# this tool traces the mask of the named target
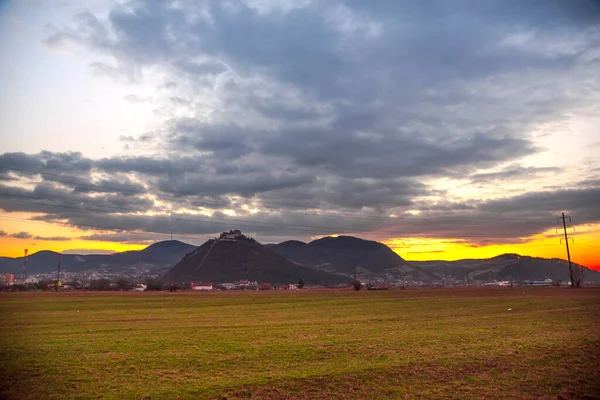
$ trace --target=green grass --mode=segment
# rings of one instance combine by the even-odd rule
[[[152,399],[243,398],[332,398],[426,398],[595,398],[600,395],[597,378],[600,370],[600,289],[508,288],[468,290],[420,290],[365,292],[142,293],[1,293],[0,397],[20,399],[97,398]]]

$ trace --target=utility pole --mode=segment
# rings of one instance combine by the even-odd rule
[[[61,259],[59,256],[59,260],[57,270],[57,280],[55,288],[56,291],[58,291],[60,280],[60,271],[61,263]]]
[[[558,217],[557,220],[558,220],[562,219],[566,249],[568,258],[569,268],[569,273],[571,285],[571,287],[575,287],[574,276],[572,265],[570,257],[569,242],[568,234],[567,233],[566,219],[567,217],[571,223],[571,217],[569,216],[565,216],[564,212],[563,211],[562,216],[563,217]]]
[[[21,274],[21,280],[22,284],[25,284],[25,282],[27,274],[27,259],[28,249],[25,249],[24,252],[24,257]]]

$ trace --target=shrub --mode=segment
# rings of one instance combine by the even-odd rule
[[[352,287],[357,291],[361,289],[362,288],[362,284],[358,279],[354,279],[351,283]]]
[[[47,280],[40,280],[35,284],[36,288],[43,290],[47,290],[52,283],[53,285],[53,281]]]
[[[260,288],[258,289],[263,290],[270,290],[271,288],[270,283],[264,282],[266,283],[261,284]]]
[[[146,291],[159,291],[163,290],[163,286],[164,284],[162,280],[149,278],[145,280],[147,281],[146,282],[147,288],[146,286]]]
[[[119,290],[123,290],[123,291],[132,289],[134,285],[132,283],[125,279],[121,279],[116,282],[116,285]]]
[[[301,279],[299,280],[297,286],[300,290],[301,289],[305,286],[305,282],[304,282],[303,278],[299,278]]]
[[[95,290],[102,291],[107,290],[109,289],[110,281],[107,279],[102,278],[104,279],[99,279],[90,281],[90,290]]]

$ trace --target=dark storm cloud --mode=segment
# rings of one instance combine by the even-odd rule
[[[384,139],[375,137],[352,135],[347,133],[318,130],[294,132],[288,135],[284,134],[267,141],[264,148],[264,153],[280,156],[289,156],[299,167],[322,167],[334,172],[341,176],[361,178],[368,177],[372,178],[398,176],[412,177],[445,173],[451,172],[455,168],[470,170],[478,166],[492,165],[497,162],[533,153],[535,149],[529,142],[523,139],[507,137],[494,138],[481,134],[475,134],[470,137],[458,138],[448,138],[437,141],[399,132]]]
[[[289,187],[294,187],[309,183],[315,180],[314,176],[302,173],[270,172],[264,172],[256,173],[245,173],[241,172],[234,175],[222,176],[202,175],[190,176],[184,179],[177,179],[161,178],[158,182],[158,187],[162,192],[178,195],[199,195],[207,196],[227,194],[238,194],[246,197],[250,197],[256,194]]]
[[[117,7],[111,11],[107,21],[101,22],[94,17],[84,19],[94,21],[80,30],[80,40],[98,50],[110,53],[123,62],[145,65],[162,64],[183,72],[194,70],[190,66],[198,65],[199,73],[212,74],[219,69],[220,61],[197,63],[194,59],[201,55],[214,60],[220,60],[244,75],[257,71],[267,76],[317,94],[319,98],[330,99],[350,98],[354,101],[388,98],[404,102],[431,85],[436,85],[454,79],[469,79],[527,68],[563,69],[571,66],[575,59],[567,56],[531,52],[500,44],[508,32],[536,29],[545,33],[558,30],[567,33],[591,26],[594,19],[598,21],[598,6],[583,0],[568,5],[524,3],[517,1],[502,1],[450,4],[444,1],[434,1],[424,4],[418,1],[398,2],[387,5],[355,2],[317,3],[285,13],[261,13],[241,2],[233,6],[217,1],[206,2],[204,6],[186,2],[181,8],[151,1]],[[105,29],[113,29],[117,40],[109,40]],[[348,15],[342,20],[341,7]]]
[[[140,231],[150,235],[154,233],[169,235],[172,231],[177,235],[210,238],[225,230],[234,229],[240,229],[259,238],[269,236],[273,237],[291,235],[304,238],[321,234],[333,234],[341,231],[353,233],[376,229],[382,226],[382,219],[349,218],[345,216],[309,214],[288,212],[276,213],[261,212],[254,214],[231,216],[216,211],[212,216],[184,214],[160,215],[151,216],[145,215],[116,215],[96,213],[92,213],[73,215],[60,215],[60,219],[66,219],[68,224],[79,226],[85,230],[112,230],[124,235],[129,232],[142,235]],[[54,217],[48,216],[44,220],[51,221]],[[104,236],[93,236],[99,240]]]
[[[600,4],[591,0],[528,2],[514,0],[466,1],[353,1],[289,3],[289,11],[258,10],[243,2],[193,1],[161,2],[143,0],[114,6],[105,18],[82,12],[75,17],[74,26],[52,35],[46,43],[54,47],[77,43],[114,61],[91,63],[92,72],[130,81],[143,80],[145,68],[164,73],[159,89],[165,105],[186,110],[186,118],[173,117],[155,130],[127,140],[128,145],[156,146],[154,156],[120,156],[91,160],[78,153],[0,154],[0,179],[8,181],[16,176],[43,178],[33,190],[0,186],[0,207],[6,211],[34,211],[46,213],[37,219],[66,222],[86,229],[103,228],[117,233],[88,236],[95,240],[148,240],[141,233],[207,235],[238,227],[259,237],[307,237],[321,234],[378,232],[385,235],[454,238],[485,244],[491,240],[513,242],[552,227],[554,214],[563,209],[579,217],[579,223],[599,222],[590,200],[598,193],[593,176],[566,192],[561,188],[498,200],[450,200],[445,192],[425,183],[438,178],[467,179],[473,184],[506,183],[561,172],[558,168],[526,168],[519,165],[519,159],[543,151],[530,133],[538,125],[554,121],[566,111],[589,103],[589,93],[600,91],[596,77],[600,62],[592,51],[600,44]],[[171,209],[207,208],[215,211],[211,217],[185,214],[167,217]],[[256,206],[263,211],[251,214],[242,205]],[[150,193],[166,204],[159,206],[147,198]],[[220,211],[229,208],[239,212],[235,218]],[[139,215],[148,211],[160,212],[159,216]],[[507,165],[498,172],[479,172]],[[376,218],[394,213],[397,218]]]
[[[478,173],[470,175],[469,178],[473,183],[477,183],[493,181],[501,181],[520,180],[534,177],[540,174],[553,173],[557,173],[561,171],[561,169],[556,167],[543,167],[541,168],[531,167],[512,166],[498,172],[486,173]]]
[[[175,176],[189,172],[194,172],[201,171],[204,164],[202,158],[178,157],[173,157],[170,159],[146,157],[114,157],[101,159],[97,161],[95,165],[100,169],[109,173],[130,172],[139,173],[144,175],[163,176]]]
[[[490,239],[498,243],[517,243],[526,241],[528,237],[556,227],[556,219],[563,211],[572,216],[574,224],[579,225],[600,223],[600,210],[597,205],[600,197],[600,186],[586,188],[527,193],[502,199],[474,202],[460,212],[461,207],[453,207],[449,210],[444,207],[423,207],[426,212],[423,216],[402,216],[402,221],[383,233],[400,236],[413,236],[447,238],[463,239],[476,244],[487,244]]]
[[[73,240],[69,237],[57,236],[50,237],[42,236],[35,236],[34,238],[35,240],[52,241],[68,241]]]
[[[320,178],[315,182],[309,185],[305,185],[283,189],[261,195],[261,199],[268,205],[274,203],[283,209],[342,209],[359,210],[365,207],[375,208],[381,210],[397,207],[404,207],[414,205],[413,198],[417,196],[429,194],[429,188],[417,180],[401,178],[375,179],[361,178],[354,179],[338,178],[330,180],[324,178]]]
[[[22,231],[23,232],[20,232],[8,235],[10,237],[20,239],[29,239],[33,237],[30,233]]]
[[[79,153],[56,153],[44,151],[37,154],[13,153],[5,153],[0,155],[0,176],[4,176],[6,181],[16,181],[18,177],[41,178],[43,182],[55,182],[72,189],[74,193],[116,193],[124,195],[145,194],[145,187],[139,183],[131,181],[127,176],[119,177],[98,178],[92,179],[90,175],[92,172],[111,173],[120,172],[115,170],[109,161],[104,160],[108,166],[107,171],[97,166],[98,161],[85,158]],[[142,165],[146,160],[142,159],[137,162]],[[127,172],[128,168],[122,168]]]
[[[495,243],[523,243],[529,236],[556,227],[556,218],[562,208],[574,216],[574,224],[600,223],[595,200],[598,195],[598,188],[586,191],[557,193],[535,193],[528,196],[518,196],[499,202],[492,201],[476,203],[468,207],[460,207],[464,212],[457,213],[456,209],[449,210],[441,207],[423,216],[402,215],[396,218],[378,217],[376,213],[351,215],[343,214],[338,215],[300,212],[263,212],[232,217],[218,212],[210,216],[180,214],[157,216],[146,216],[124,215],[120,216],[97,214],[75,215],[68,217],[69,224],[82,225],[86,229],[119,229],[124,236],[129,231],[168,234],[173,230],[176,234],[207,238],[224,230],[238,228],[250,233],[260,239],[292,237],[306,239],[312,236],[339,233],[355,234],[369,232],[372,238],[386,239],[390,237],[421,237],[452,238],[476,245]],[[542,199],[546,200],[539,208],[535,207]],[[490,214],[488,210],[495,207],[496,213]]]
[[[47,151],[42,151],[38,154],[14,153],[5,153],[0,155],[0,171],[10,171],[17,175],[28,176],[46,173],[51,174],[85,175],[89,173],[92,167],[93,162],[78,152],[58,153]]]
[[[146,188],[142,185],[126,178],[122,179],[106,178],[108,179],[99,179],[90,184],[86,184],[76,183],[72,185],[68,182],[60,181],[66,186],[72,186],[75,193],[117,193],[123,195],[132,195],[143,194],[146,192]]]
[[[201,152],[210,152],[212,156],[216,157],[221,163],[226,164],[241,157],[253,151],[250,141],[256,140],[257,133],[249,129],[245,129],[235,124],[221,125],[213,125],[190,119],[183,119],[178,121],[173,121],[174,125],[174,133],[172,137],[173,144],[176,149],[194,149]]]
[[[312,120],[323,116],[323,113],[317,109],[308,105],[294,105],[288,104],[285,98],[275,95],[264,99],[252,94],[241,100],[237,97],[233,102],[238,102],[240,106],[252,109],[268,118],[293,122],[308,120]]]
[[[481,206],[482,210],[488,212],[496,212],[500,213],[555,214],[562,211],[576,213],[582,219],[580,223],[586,223],[600,220],[600,207],[598,207],[598,199],[600,199],[600,186],[577,189],[560,190],[549,192],[532,192],[509,198],[491,201],[486,203]]]
[[[106,194],[95,196],[89,196],[49,182],[37,183],[32,190],[13,186],[0,185],[0,209],[9,212],[15,212],[19,211],[47,213],[57,219],[56,215],[84,214],[90,212],[132,213],[152,210],[154,203],[151,199],[113,194]]]

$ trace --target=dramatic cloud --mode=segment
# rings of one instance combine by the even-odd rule
[[[11,186],[0,185],[0,208],[9,212],[23,211],[34,212],[41,212],[56,215],[86,214],[92,212],[133,213],[152,210],[154,202],[150,199],[130,196],[110,195],[88,196],[55,184],[47,182],[42,182],[29,189]]]
[[[544,167],[542,168],[530,167],[512,166],[501,170],[503,171],[488,173],[478,173],[470,175],[469,177],[473,183],[479,183],[493,181],[502,181],[509,182],[516,179],[535,178],[538,174],[555,173],[560,172],[560,169],[555,167]]]
[[[113,232],[87,235],[88,240],[146,242],[156,235],[169,233],[202,236],[237,227],[267,238],[307,237],[335,233],[463,239],[472,243],[517,242],[552,227],[554,214],[563,210],[576,215],[579,223],[599,223],[600,217],[592,200],[598,196],[597,161],[590,161],[589,174],[571,180],[572,170],[553,163],[548,139],[557,125],[567,129],[572,115],[595,116],[600,112],[600,52],[600,4],[592,0],[550,1],[540,4],[514,0],[466,1],[307,1],[303,2],[141,1],[118,3],[104,13],[81,12],[70,23],[52,32],[44,43],[54,49],[80,46],[98,58],[89,64],[92,72],[146,89],[123,95],[125,103],[154,105],[155,121],[147,131],[123,138],[128,154],[92,159],[78,153],[0,154],[0,207],[7,212],[23,211],[41,213],[35,219]]]
[[[22,231],[23,232],[13,233],[15,234],[10,234],[9,237],[11,237],[19,239],[29,239],[33,237],[30,233]]]
[[[5,153],[0,155],[0,171],[4,173],[9,172],[22,176],[28,176],[42,174],[56,174],[79,175],[85,175],[89,174],[92,164],[91,160],[83,157],[81,153],[76,152],[68,153],[56,153],[47,151],[43,151],[35,155],[21,153]]]
[[[66,241],[73,240],[69,237],[57,236],[48,237],[42,236],[34,236],[34,239],[38,240],[51,241]]]

